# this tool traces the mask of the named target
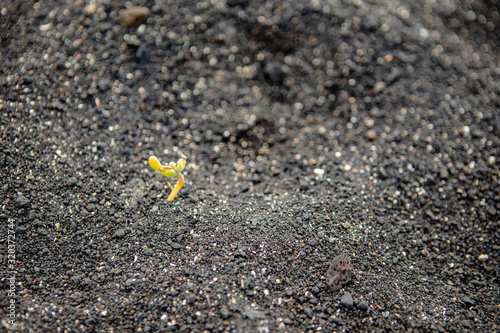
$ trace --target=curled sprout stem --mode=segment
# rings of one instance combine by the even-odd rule
[[[167,201],[171,201],[175,199],[176,195],[178,194],[185,182],[184,180],[184,176],[183,175],[179,173],[177,176],[178,178],[178,180],[175,187],[173,189],[172,186],[168,181],[169,187],[173,190],[167,199]]]
[[[186,157],[181,153],[181,159],[177,163],[171,162],[166,165],[162,165],[156,156],[151,156],[149,159],[149,163],[152,168],[159,172],[166,177],[173,177],[177,176],[178,180],[174,188],[168,181],[168,185],[172,191],[170,195],[168,196],[167,201],[171,201],[175,199],[185,182],[184,177],[181,173],[185,167],[186,163]]]

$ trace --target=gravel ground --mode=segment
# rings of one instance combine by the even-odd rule
[[[500,6],[497,1],[323,0],[302,1],[228,0],[173,1],[49,0],[45,1],[0,1],[1,76],[0,80],[1,198],[2,329],[26,332],[56,331],[284,332],[388,332],[500,332],[499,230],[500,86]],[[155,154],[162,162],[176,161],[181,153],[187,156],[186,183],[175,201],[168,201],[167,179],[148,167],[147,158]]]

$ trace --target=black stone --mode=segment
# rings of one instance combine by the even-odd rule
[[[19,195],[15,200],[16,205],[19,207],[25,207],[29,205],[30,201],[29,199],[22,195]]]
[[[352,296],[350,292],[345,292],[342,297],[340,303],[342,305],[348,308],[352,308],[354,303]]]

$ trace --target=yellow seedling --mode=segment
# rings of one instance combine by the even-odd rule
[[[180,158],[177,163],[171,162],[167,165],[162,166],[160,162],[156,156],[151,156],[149,159],[149,163],[151,167],[155,170],[159,171],[160,173],[166,177],[173,177],[177,176],[178,178],[175,188],[167,181],[168,185],[172,191],[167,200],[168,201],[174,200],[174,199],[184,184],[184,176],[180,173],[184,170],[186,163],[186,157],[182,153]]]

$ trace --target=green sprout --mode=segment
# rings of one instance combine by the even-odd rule
[[[168,196],[167,201],[171,201],[175,199],[176,196],[179,192],[184,184],[184,176],[180,173],[184,170],[186,163],[186,157],[182,153],[180,158],[177,163],[171,162],[167,165],[162,166],[160,162],[156,156],[151,156],[149,159],[149,163],[151,167],[155,170],[159,172],[166,177],[173,177],[177,176],[178,178],[175,188],[167,181],[168,185],[172,191],[170,195]]]

